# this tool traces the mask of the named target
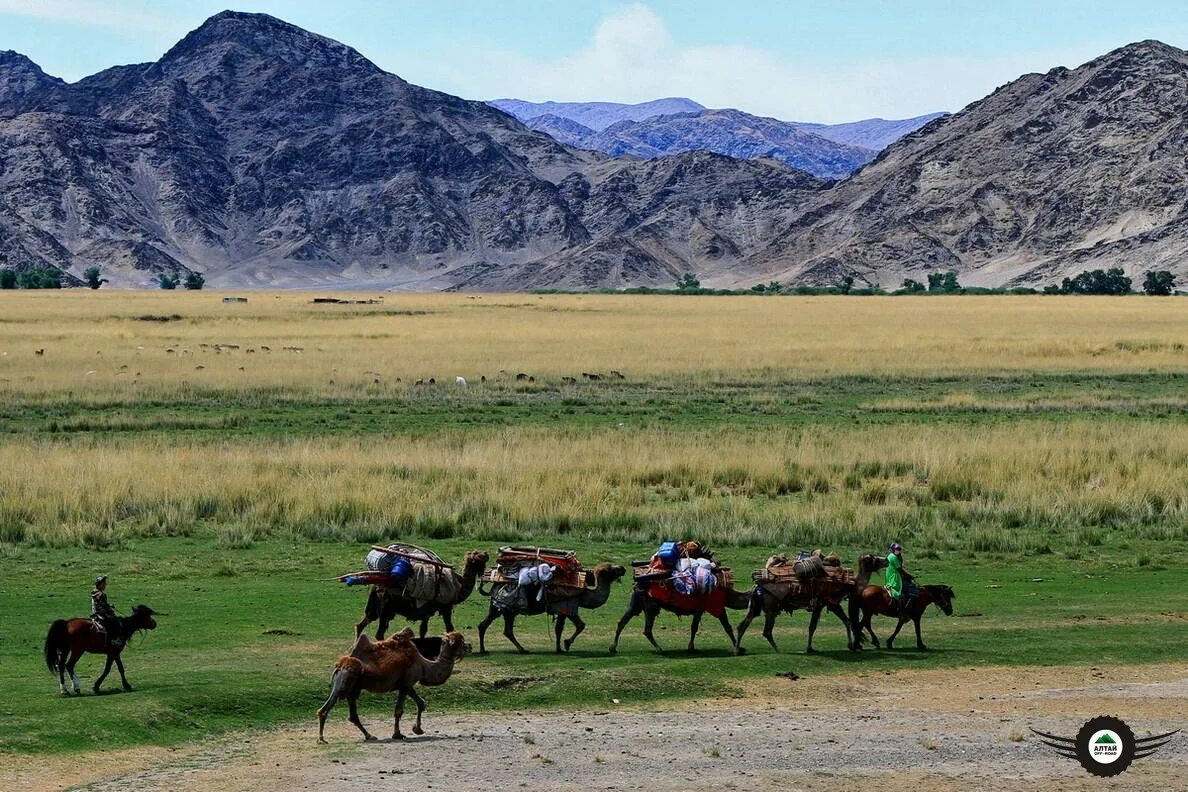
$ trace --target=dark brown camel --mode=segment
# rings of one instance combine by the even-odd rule
[[[621,633],[627,624],[641,612],[645,619],[643,634],[658,652],[664,651],[655,639],[653,631],[656,618],[662,610],[682,616],[692,616],[689,641],[687,650],[690,654],[696,652],[695,641],[705,610],[687,610],[671,603],[661,601],[651,596],[648,591],[649,584],[637,584],[634,588],[626,611],[618,622],[613,642],[609,650],[612,655],[617,653]],[[749,605],[754,589],[743,592],[736,591],[728,587],[725,591],[725,608],[735,610],[746,609]],[[732,650],[735,654],[739,653],[734,633],[724,610],[718,618],[731,643]]]
[[[879,648],[879,642],[871,627],[871,619],[874,614],[897,618],[897,626],[886,642],[886,648],[891,649],[894,641],[903,625],[909,621],[914,623],[918,651],[928,651],[921,637],[921,617],[929,605],[936,604],[947,616],[953,613],[952,600],[956,598],[952,588],[946,585],[928,585],[920,587],[909,614],[901,614],[897,604],[883,586],[867,586],[855,595],[860,616],[854,623],[855,650],[861,650],[862,630],[866,630],[875,646]]]
[[[105,634],[96,629],[90,618],[78,618],[54,621],[47,634],[44,646],[44,655],[49,671],[58,673],[61,693],[69,695],[64,674],[69,672],[72,680],[74,693],[80,694],[80,681],[75,671],[76,664],[85,652],[106,655],[106,664],[103,671],[93,684],[93,692],[98,695],[100,686],[110,671],[114,662],[118,669],[124,690],[131,691],[132,687],[126,677],[121,655],[130,638],[140,630],[153,630],[157,626],[153,616],[157,614],[146,605],[137,605],[129,616],[116,618],[112,638],[117,639],[109,643]]]
[[[445,571],[455,578],[455,596],[446,601],[417,602],[401,595],[400,591],[384,586],[372,586],[365,608],[363,619],[356,625],[356,635],[360,635],[370,622],[378,620],[377,639],[383,639],[391,620],[398,615],[412,622],[420,622],[419,634],[422,639],[428,634],[429,620],[440,613],[447,633],[454,631],[452,616],[454,608],[470,596],[489,559],[488,553],[473,550],[465,555],[462,576],[452,569]]]
[[[852,584],[833,592],[829,598],[817,596],[811,587],[773,586],[769,587],[761,585],[756,587],[750,601],[748,610],[737,629],[737,642],[741,653],[746,652],[741,642],[752,621],[762,612],[764,616],[763,635],[774,650],[779,651],[774,636],[774,625],[779,613],[785,612],[791,615],[797,610],[808,610],[810,615],[806,653],[815,653],[812,642],[822,611],[827,609],[841,621],[846,631],[848,647],[853,648],[851,622],[841,607],[841,602],[866,586],[872,573],[887,566],[886,557],[868,554],[860,557],[856,579]]]
[[[537,599],[534,592],[529,592],[526,609],[512,610],[496,606],[496,590],[516,587],[514,583],[498,583],[493,585],[490,592],[480,592],[492,597],[488,613],[478,626],[480,646],[479,654],[486,654],[485,637],[488,627],[501,615],[504,621],[504,634],[520,653],[528,653],[514,635],[514,623],[517,615],[539,615],[547,612],[556,615],[556,624],[554,630],[556,652],[569,651],[575,639],[585,629],[585,623],[580,617],[580,608],[596,609],[604,605],[609,598],[611,586],[626,574],[626,569],[622,566],[601,563],[594,568],[593,573],[596,584],[594,588],[583,590],[579,595],[561,600]],[[575,629],[572,635],[563,642],[561,638],[566,618],[574,623]]]

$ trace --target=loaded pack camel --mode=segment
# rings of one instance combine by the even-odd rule
[[[359,720],[356,701],[364,690],[380,693],[396,691],[393,740],[405,739],[399,728],[406,697],[411,697],[417,705],[417,717],[412,732],[417,735],[423,734],[422,719],[425,702],[415,689],[416,685],[439,686],[449,679],[457,662],[471,650],[460,632],[449,632],[443,639],[433,638],[414,639],[411,628],[406,628],[386,640],[371,641],[366,635],[358,636],[350,654],[339,659],[332,674],[330,695],[318,711],[319,729],[318,743],[325,743],[324,728],[327,716],[340,698],[346,698],[349,710],[349,720],[363,733],[365,742],[375,740]],[[426,657],[421,649],[432,654],[434,649],[439,650],[435,657]]]
[[[452,616],[454,608],[470,596],[489,559],[488,553],[473,550],[464,556],[463,572],[460,576],[453,568],[444,570],[442,574],[451,575],[450,585],[438,586],[439,596],[431,601],[421,601],[405,596],[402,589],[376,585],[371,587],[362,620],[356,624],[356,636],[360,635],[370,622],[379,620],[376,639],[383,639],[391,620],[397,615],[413,622],[420,622],[419,634],[422,639],[427,635],[430,618],[440,613],[447,633],[454,631]]]
[[[867,554],[860,557],[854,583],[829,585],[829,591],[823,593],[811,585],[792,585],[788,584],[760,585],[755,588],[746,614],[737,628],[737,640],[740,654],[745,653],[742,640],[751,623],[761,612],[764,616],[763,636],[775,651],[779,651],[773,635],[776,617],[783,611],[791,615],[797,610],[809,610],[810,616],[806,654],[815,653],[812,642],[822,611],[827,609],[837,617],[845,627],[848,647],[853,650],[852,625],[841,606],[841,602],[866,587],[872,574],[888,565],[886,558],[878,555]],[[769,558],[765,568],[787,563],[787,557],[778,555]]]
[[[637,584],[633,589],[628,608],[617,624],[613,642],[609,650],[612,655],[617,653],[621,633],[627,624],[642,612],[645,619],[643,634],[658,652],[664,651],[655,639],[653,631],[656,618],[662,610],[682,616],[692,616],[689,641],[687,650],[690,654],[696,652],[695,641],[705,609],[689,610],[674,604],[656,599],[648,591],[649,585]],[[734,610],[742,610],[748,607],[752,599],[753,589],[741,592],[729,587],[725,589],[724,608]],[[718,618],[731,642],[732,652],[739,654],[734,633],[724,609]]]
[[[574,641],[586,626],[580,615],[581,608],[596,609],[604,605],[609,598],[611,586],[626,574],[625,567],[602,562],[593,569],[595,587],[582,590],[574,596],[561,599],[537,598],[534,591],[530,592],[515,605],[508,605],[516,599],[501,597],[517,588],[515,583],[495,583],[488,592],[479,591],[490,597],[491,601],[487,616],[478,624],[480,654],[485,654],[485,635],[490,625],[502,615],[504,622],[503,633],[520,653],[528,653],[514,635],[514,623],[517,616],[524,615],[555,614],[556,620],[554,631],[556,652],[560,653],[569,651]],[[573,634],[562,642],[562,635],[566,619],[573,622],[575,626]]]

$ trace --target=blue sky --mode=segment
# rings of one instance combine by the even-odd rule
[[[835,122],[873,116],[905,117],[935,110],[956,110],[1025,72],[1079,64],[1125,43],[1151,37],[1188,47],[1188,10],[1183,0],[1083,1],[847,0],[647,0],[638,3],[597,0],[334,0],[241,1],[229,7],[266,12],[353,46],[381,66],[415,83],[472,98],[638,101],[673,95],[688,96],[710,106],[729,106],[786,119]],[[0,49],[23,51],[51,73],[72,81],[111,65],[153,60],[206,17],[229,6],[228,0],[0,0]]]

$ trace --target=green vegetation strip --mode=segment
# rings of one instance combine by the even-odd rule
[[[366,592],[319,580],[359,567],[362,545],[269,540],[244,549],[216,548],[207,533],[195,537],[133,540],[119,552],[4,547],[0,563],[0,610],[5,616],[0,652],[0,752],[12,755],[49,754],[141,745],[169,745],[226,731],[314,721],[333,661],[349,648]],[[696,657],[683,653],[689,621],[662,615],[657,637],[670,653],[659,659],[640,637],[640,619],[628,626],[619,656],[606,655],[614,624],[625,608],[629,586],[620,583],[605,609],[585,614],[590,627],[567,657],[551,654],[551,624],[541,617],[521,621],[518,635],[535,653],[516,656],[495,626],[488,635],[490,656],[466,658],[452,683],[429,692],[428,729],[434,731],[434,713],[551,707],[609,707],[613,698],[631,706],[676,697],[730,696],[781,673],[847,675],[905,668],[969,668],[996,665],[1092,664],[1116,672],[1127,664],[1181,661],[1188,653],[1188,579],[1184,565],[1185,543],[1124,540],[1097,548],[1060,547],[1046,556],[935,553],[929,558],[907,557],[922,582],[951,584],[958,593],[954,618],[930,611],[923,626],[929,653],[916,653],[911,635],[903,635],[894,651],[869,650],[857,656],[846,651],[841,626],[830,616],[823,617],[815,656],[802,655],[807,618],[781,618],[776,636],[784,653],[772,653],[756,623],[746,637],[747,656],[732,657],[718,623],[705,620]],[[135,639],[124,655],[135,692],[92,696],[88,687],[102,666],[99,657],[89,655],[80,665],[86,696],[63,698],[42,659],[42,641],[52,619],[86,614],[91,578],[100,571],[111,575],[111,597],[125,612],[140,601],[166,613],[157,632]],[[651,546],[577,544],[584,562],[624,562],[646,555]],[[743,586],[771,548],[718,547]],[[461,608],[456,621],[472,642],[485,605],[477,594]],[[389,697],[364,698],[363,717],[379,731],[391,719]],[[451,560],[471,548],[496,549],[492,544],[453,540],[432,544]],[[885,638],[891,624],[881,619],[875,629]],[[107,690],[119,691],[118,676],[107,681]],[[836,548],[852,558],[861,548]],[[782,545],[798,547],[794,533]]]

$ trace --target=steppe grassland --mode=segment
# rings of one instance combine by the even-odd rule
[[[370,390],[403,391],[418,379],[494,378],[524,372],[543,380],[618,369],[634,380],[681,381],[728,377],[772,380],[850,375],[933,377],[974,372],[1077,371],[1120,372],[1188,370],[1188,314],[1181,300],[1136,298],[974,297],[928,298],[785,297],[689,298],[592,295],[386,295],[382,305],[312,305],[309,293],[248,293],[248,304],[224,304],[215,292],[70,292],[0,292],[0,397],[99,403],[178,397],[206,392],[267,392],[271,398],[344,397]],[[213,344],[239,345],[216,353]]]
[[[896,534],[933,550],[1024,552],[1103,542],[1116,529],[1138,540],[1184,539],[1188,446],[1179,376],[1188,368],[1188,313],[1177,299],[1010,297],[897,298],[386,295],[382,305],[313,305],[310,293],[248,294],[248,304],[223,304],[219,293],[75,291],[0,293],[0,392],[7,407],[0,450],[0,542],[110,547],[131,537],[212,531],[231,547],[277,533],[359,541],[393,533],[497,539],[575,533],[592,540],[647,541],[693,529],[712,542],[781,545],[789,536],[819,544],[864,546]],[[599,372],[606,380],[584,381],[581,371]],[[277,404],[298,415],[285,425]],[[1163,377],[1154,391],[1145,378]]]

